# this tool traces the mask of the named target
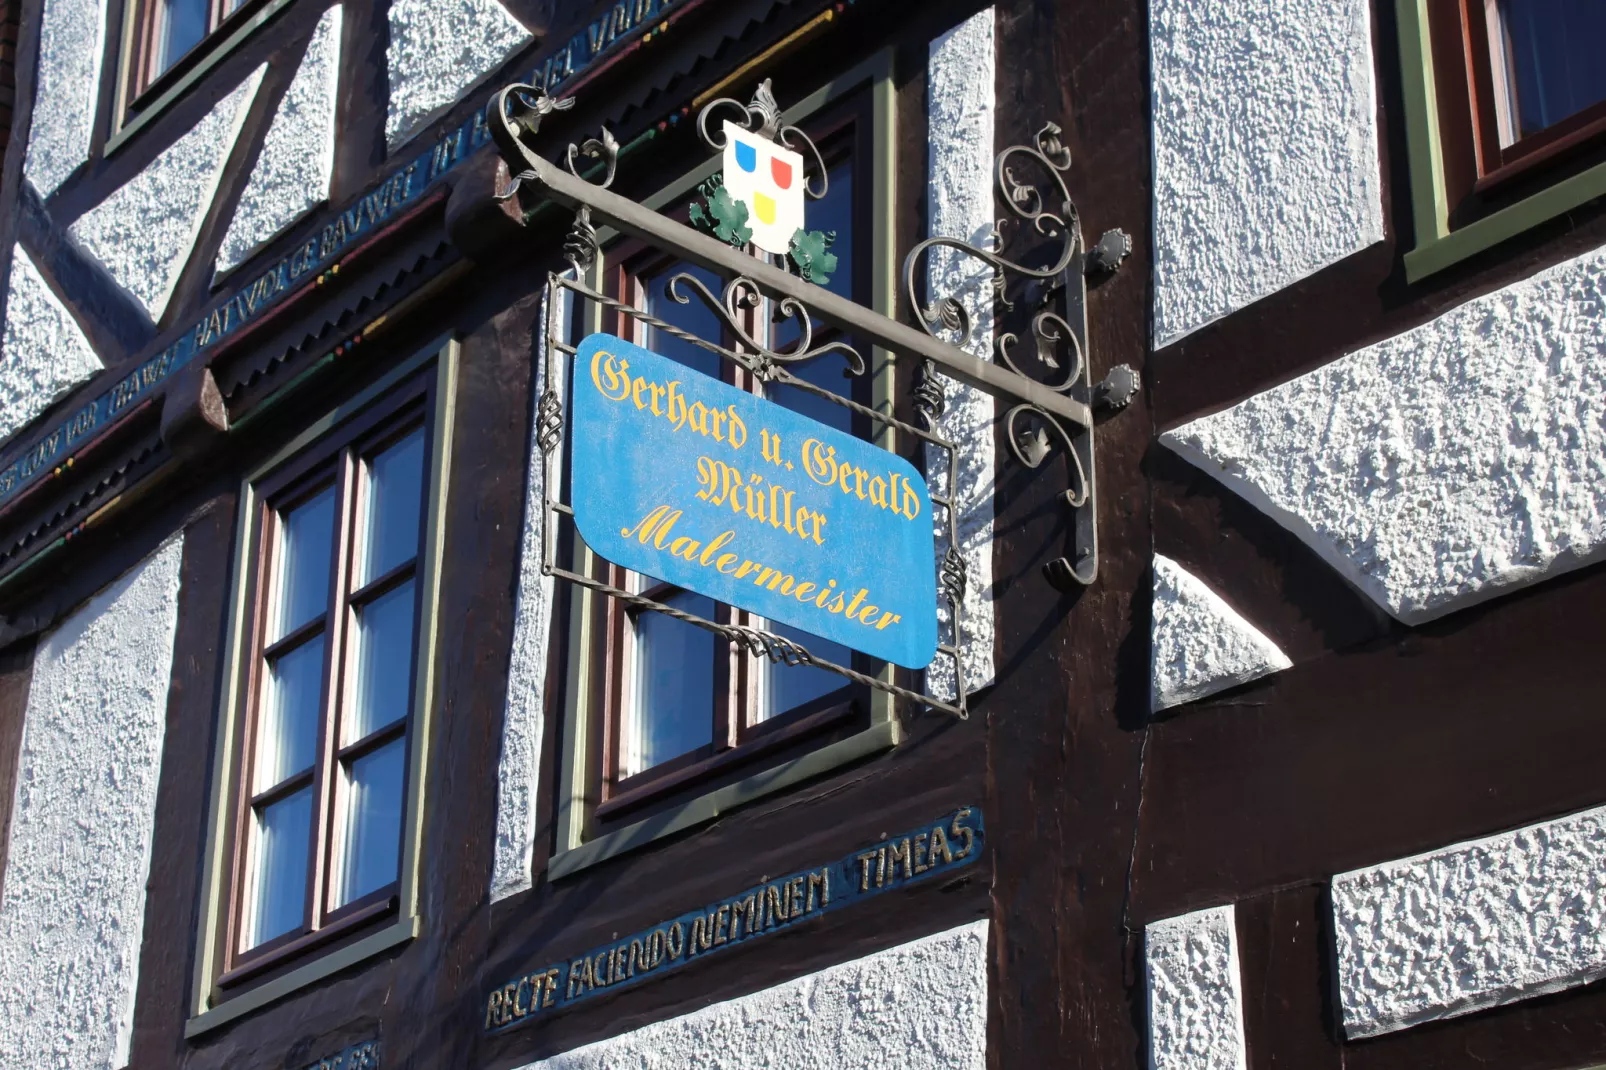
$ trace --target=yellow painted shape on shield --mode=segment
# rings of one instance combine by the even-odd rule
[[[775,200],[757,191],[753,191],[754,205],[756,214],[761,222],[767,225],[774,223],[776,218],[776,204]]]

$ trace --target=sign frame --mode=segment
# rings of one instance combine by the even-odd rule
[[[533,425],[542,465],[541,572],[620,601],[636,609],[662,613],[709,631],[753,655],[789,665],[808,665],[832,672],[869,688],[962,718],[968,718],[969,696],[963,656],[965,633],[963,609],[965,574],[958,547],[958,511],[953,498],[935,487],[958,487],[957,445],[932,431],[824,389],[788,370],[830,352],[843,352],[856,375],[869,374],[865,360],[843,341],[814,347],[809,309],[790,299],[781,307],[796,320],[800,337],[785,353],[776,353],[749,336],[738,313],[766,296],[752,279],[740,275],[725,281],[722,295],[712,294],[694,274],[682,273],[670,279],[670,296],[682,302],[695,300],[704,305],[738,341],[738,348],[727,348],[606,295],[568,274],[548,273],[541,373],[543,383]],[[803,644],[764,629],[712,621],[630,592],[569,565],[570,547],[582,545],[569,492],[570,376],[581,338],[570,331],[592,318],[579,312],[587,304],[619,323],[635,322],[667,332],[741,368],[765,383],[785,384],[852,411],[908,443],[920,443],[918,456],[925,457],[932,521],[941,526],[943,554],[932,556],[939,608],[936,654],[927,669],[912,671],[914,687],[902,686],[891,673],[869,674],[815,655]],[[946,480],[929,487],[932,463],[947,465]],[[866,444],[877,442],[882,436],[875,433]]]

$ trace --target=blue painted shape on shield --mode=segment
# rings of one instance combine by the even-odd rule
[[[592,334],[580,343],[573,367],[572,500],[578,532],[597,553],[619,565],[916,670],[930,664],[937,646],[934,532],[930,496],[921,474],[903,458],[609,334]]]
[[[735,147],[735,154],[737,162],[743,171],[752,172],[756,170],[756,151],[754,145],[737,140]]]

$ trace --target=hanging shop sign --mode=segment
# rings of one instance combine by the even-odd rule
[[[984,828],[981,811],[967,806],[901,836],[891,837],[837,861],[761,882],[736,894],[560,962],[541,965],[489,991],[484,1004],[483,1030],[499,1034],[536,1021],[582,1000],[662,976],[689,963],[787,929],[822,914],[900,888],[958,870],[975,862],[983,854]]]
[[[894,454],[611,335],[594,333],[580,344],[573,369],[573,509],[578,530],[592,549],[619,565],[912,669],[925,668],[936,654],[937,629],[932,506],[926,482],[911,464]]]

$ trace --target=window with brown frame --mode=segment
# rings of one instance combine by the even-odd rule
[[[408,800],[413,696],[423,592],[422,569],[434,419],[434,379],[426,375],[404,386],[318,442],[258,485],[253,518],[256,558],[247,563],[249,611],[239,667],[241,703],[232,809],[232,879],[221,989],[247,982],[395,916]]]
[[[1606,40],[1606,5],[1596,0],[1428,0],[1428,14],[1450,228],[1465,225],[1606,158],[1606,64],[1600,60],[1600,43]]]
[[[864,687],[820,668],[772,662],[746,653],[707,631],[669,616],[609,599],[598,646],[592,653],[601,690],[599,743],[600,795],[594,814],[599,831],[640,819],[644,814],[752,770],[751,764],[862,729],[868,697]],[[868,305],[868,242],[855,242],[855,233],[869,233],[870,183],[854,164],[868,156],[869,123],[863,119],[863,102],[853,98],[811,124],[828,172],[827,196],[808,205],[808,229],[834,231],[838,267],[827,288]],[[733,346],[717,317],[694,298],[682,304],[669,293],[670,279],[681,272],[693,275],[717,296],[724,281],[703,269],[625,244],[610,252],[606,289],[623,303],[715,344]],[[863,415],[795,386],[762,383],[744,369],[670,333],[622,313],[603,327],[665,356],[861,438],[874,433]],[[873,674],[879,664],[838,644],[615,566],[605,565],[606,578],[616,586],[706,619],[770,630],[835,663]],[[846,359],[835,353],[790,370],[812,384],[865,405],[871,404],[867,377],[849,375]],[[796,338],[799,325],[763,305],[748,311],[744,328],[782,350]],[[815,323],[814,346],[836,337],[832,330]]]
[[[267,0],[134,0],[129,9],[133,23],[127,69],[127,98],[136,110],[149,91],[165,88],[192,66],[209,44],[248,18],[253,11],[264,6]]]

